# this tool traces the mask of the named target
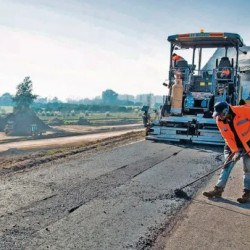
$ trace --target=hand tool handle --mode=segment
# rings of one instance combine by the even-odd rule
[[[221,165],[217,168],[213,170],[205,175],[184,186],[179,189],[183,189],[202,179],[206,177],[220,169],[221,169],[230,163],[234,162],[233,161],[233,160],[228,161],[233,155],[234,154],[230,154],[226,161],[223,165]],[[249,153],[250,151],[249,151],[245,153],[241,155],[240,155],[239,159]]]

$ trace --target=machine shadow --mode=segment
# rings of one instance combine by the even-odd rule
[[[205,152],[212,151],[216,153],[223,154],[223,146],[214,145],[198,144],[193,143],[188,141],[184,141],[176,142],[161,140],[149,140],[152,141],[154,143],[160,143],[183,148],[199,150],[197,151],[201,152]]]

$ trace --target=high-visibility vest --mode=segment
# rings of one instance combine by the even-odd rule
[[[180,57],[182,56],[176,55],[172,57],[172,61],[178,61],[184,58]]]
[[[223,75],[228,76],[230,74],[230,70],[229,69],[225,69],[221,71]]]
[[[233,124],[236,132],[246,152],[250,152],[250,105],[244,104],[246,105],[237,106],[233,106],[229,105],[235,115],[234,119],[233,120]],[[218,115],[216,118],[216,122],[222,136],[229,147],[231,149],[232,153],[236,152],[239,150],[236,142],[234,134],[229,125],[230,124],[224,124],[224,122],[219,120],[219,119]],[[247,154],[250,156],[250,153]]]

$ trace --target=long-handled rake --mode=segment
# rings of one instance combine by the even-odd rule
[[[231,160],[234,154],[231,154],[227,159],[224,164],[219,166],[219,167],[215,169],[203,176],[185,185],[178,189],[176,189],[174,190],[175,196],[179,198],[183,198],[189,200],[190,198],[185,191],[182,190],[187,187],[192,185],[193,184],[206,177],[219,170],[220,169],[224,168],[229,164],[233,162],[233,160]],[[242,157],[249,153],[250,151],[249,151],[239,156],[238,160]]]

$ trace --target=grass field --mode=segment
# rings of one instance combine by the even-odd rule
[[[64,124],[67,125],[73,125],[78,124],[78,121],[80,117],[84,117],[84,119],[86,119],[88,125],[98,126],[99,125],[114,125],[125,124],[138,123],[142,122],[142,115],[140,111],[134,112],[136,111],[132,112],[108,112],[100,113],[102,112],[97,112],[75,113],[73,116],[70,112],[65,114],[57,115],[56,112],[41,113],[37,113],[38,117],[46,123],[48,123],[50,119],[57,118],[63,120]],[[0,106],[0,114],[5,114],[12,113],[13,111],[13,107],[11,106]]]
[[[84,117],[88,122],[89,124],[94,126],[103,125],[125,124],[134,123],[138,123],[142,122],[142,117],[140,113],[133,112],[129,113],[121,113],[123,112],[117,113],[113,113],[107,112],[105,113],[88,113],[88,115],[84,115]],[[64,121],[64,124],[72,125],[78,123],[79,118],[83,116],[82,114],[76,114],[72,116],[72,115],[68,114],[68,115],[59,116],[49,115],[39,115],[39,118],[45,122],[47,124],[49,120],[53,118],[58,118]]]

